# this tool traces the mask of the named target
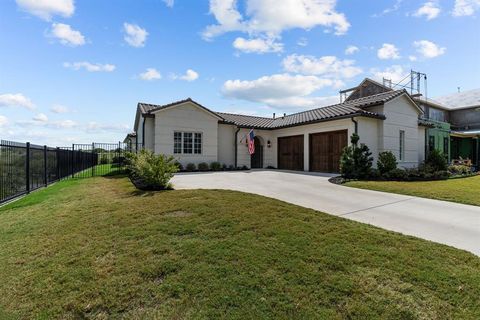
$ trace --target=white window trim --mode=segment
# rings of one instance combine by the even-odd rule
[[[190,156],[199,156],[203,155],[204,147],[204,133],[201,131],[190,131],[174,130],[173,137],[173,155]],[[186,133],[191,133],[192,135],[192,153],[184,153],[184,134]],[[181,133],[181,147],[180,145],[181,152],[179,153],[175,153],[175,133]],[[195,153],[195,134],[201,134],[201,152],[199,153]]]

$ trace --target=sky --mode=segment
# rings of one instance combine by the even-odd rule
[[[430,98],[480,87],[480,0],[435,0],[429,1],[403,0],[209,0],[1,0],[0,5],[0,139],[68,147],[71,143],[119,142],[132,130],[137,102],[164,104],[190,97],[211,110],[265,116],[297,112],[339,102],[339,90],[357,86],[366,76],[380,81],[384,78],[397,82],[409,74],[411,69],[428,74],[428,88],[421,91]]]

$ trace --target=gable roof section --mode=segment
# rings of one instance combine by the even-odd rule
[[[193,100],[194,99],[188,98],[187,99],[176,101],[168,104],[162,105],[158,105],[143,103],[138,103],[137,107],[142,113],[143,114],[150,114],[163,110],[170,108],[186,103],[190,103],[205,111],[210,114],[214,117],[220,120],[225,120],[215,112],[214,112]]]
[[[440,103],[447,106],[447,108],[451,110],[468,108],[480,106],[480,87],[479,89],[475,89],[467,91],[452,94],[440,97],[434,98]]]
[[[143,114],[148,114],[186,102],[191,102],[195,104],[218,117],[222,123],[232,124],[240,127],[270,130],[313,123],[360,116],[381,119],[385,119],[384,115],[364,109],[372,106],[381,105],[405,94],[409,97],[408,93],[403,88],[402,90],[390,91],[352,100],[337,104],[300,112],[281,117],[273,118],[235,114],[212,111],[202,106],[189,98],[166,105],[157,105],[138,103],[138,109],[147,111]],[[418,107],[412,100],[413,104]]]
[[[348,89],[340,91],[340,93],[346,93],[351,92],[345,100],[345,101],[349,101],[368,96],[368,95],[372,95],[391,91],[395,91],[393,89],[378,82],[369,78],[365,78],[358,86]]]

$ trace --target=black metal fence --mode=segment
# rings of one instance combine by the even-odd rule
[[[70,147],[52,147],[1,140],[0,145],[0,204],[62,179],[71,178],[82,178],[110,174],[124,169],[125,152],[129,150],[129,146],[123,143],[108,143],[74,144]]]

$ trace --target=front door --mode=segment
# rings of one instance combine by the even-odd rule
[[[263,168],[263,147],[260,142],[260,140],[256,137],[254,137],[255,152],[251,155],[251,168]]]

